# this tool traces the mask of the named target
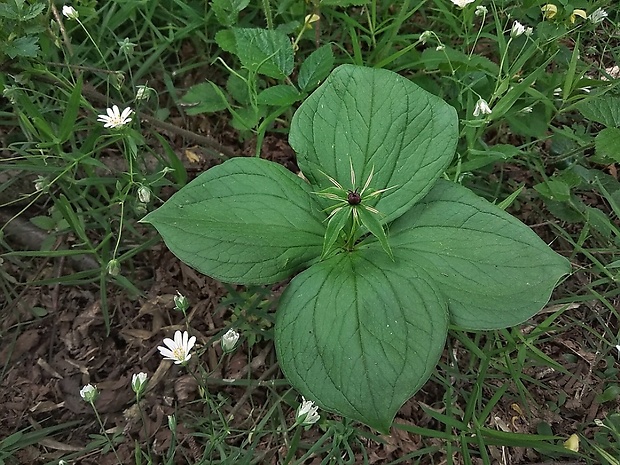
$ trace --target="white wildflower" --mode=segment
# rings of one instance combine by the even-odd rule
[[[488,13],[488,9],[484,6],[478,5],[475,10],[475,15],[478,16],[484,16]]]
[[[117,41],[117,43],[119,47],[120,52],[126,55],[129,55],[133,53],[135,48],[137,44],[130,41],[129,38],[124,38],[123,40]]]
[[[302,396],[302,403],[298,408],[296,414],[296,424],[303,426],[309,426],[315,423],[320,419],[320,415],[318,413],[318,406],[315,405],[314,402],[307,400]]]
[[[445,50],[445,46],[443,45],[439,45],[436,47],[436,51],[441,51]]]
[[[64,5],[62,8],[62,14],[69,19],[75,20],[79,18],[79,14],[72,6],[68,5]]]
[[[131,122],[131,118],[133,111],[130,107],[125,108],[122,113],[117,105],[113,105],[111,108],[107,108],[106,111],[107,115],[98,115],[97,121],[105,123],[104,128],[118,128],[126,125]]]
[[[141,100],[148,100],[153,92],[155,94],[155,90],[145,85],[138,85],[136,88],[136,94],[135,99],[136,101]]]
[[[451,0],[453,4],[462,9],[463,8],[469,4],[474,2],[476,0]]]
[[[111,259],[108,263],[106,267],[107,271],[110,276],[117,276],[119,275],[121,270],[120,265],[117,259]]]
[[[515,38],[520,36],[525,33],[526,29],[524,25],[517,21],[514,21],[514,22],[511,29],[510,35]]]
[[[138,189],[137,193],[139,201],[143,203],[149,203],[151,196],[151,192],[149,188],[145,186],[140,186]]]
[[[603,9],[599,8],[592,13],[588,16],[588,18],[592,24],[597,24],[601,22],[606,18],[608,17],[608,13]]]
[[[432,36],[432,32],[430,31],[425,31],[419,36],[419,40],[422,44],[426,44],[427,40]]]
[[[239,339],[239,333],[232,329],[230,329],[221,337],[221,346],[224,352],[228,353],[233,351]]]
[[[174,339],[166,338],[162,341],[166,347],[158,346],[158,350],[165,359],[173,360],[177,364],[185,364],[191,357],[190,352],[196,341],[196,336],[189,337],[189,333],[186,331],[176,331],[174,335]]]
[[[477,102],[474,109],[473,114],[474,117],[479,117],[477,116],[490,114],[493,112],[492,111],[485,99],[480,98]]]
[[[48,188],[48,179],[39,175],[35,180],[34,182],[34,186],[36,191],[42,191]]]

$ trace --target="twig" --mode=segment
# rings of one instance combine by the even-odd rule
[[[66,46],[69,56],[73,56],[73,51],[71,43],[65,28],[64,23],[54,3],[51,3],[52,12],[59,27],[62,36]]]

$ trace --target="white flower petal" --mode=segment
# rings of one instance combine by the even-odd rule
[[[160,354],[166,358],[173,358],[173,354],[171,350],[162,346],[158,346],[158,350],[160,351]]]
[[[130,107],[126,107],[123,111],[121,115],[121,119],[126,119],[132,114],[132,110]]]
[[[161,354],[167,359],[174,360],[176,364],[181,364],[187,362],[191,357],[190,351],[193,347],[196,341],[195,335],[190,338],[188,331],[176,331],[174,335],[174,340],[166,337],[163,342],[168,348],[158,347]]]

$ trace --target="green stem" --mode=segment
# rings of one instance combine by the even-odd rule
[[[267,25],[267,29],[273,29],[274,25],[273,24],[273,20],[270,3],[269,0],[262,0],[263,8]]]
[[[109,444],[114,453],[115,456],[119,464],[119,465],[123,465],[123,463],[120,458],[116,450],[112,441],[105,430],[105,428],[97,410],[94,404],[95,403],[91,401],[90,403],[96,416],[102,432]]]

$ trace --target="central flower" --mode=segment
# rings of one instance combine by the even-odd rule
[[[355,170],[350,159],[351,189],[346,189],[336,180],[327,174],[322,172],[333,185],[314,194],[327,199],[336,202],[325,210],[330,212],[327,218],[328,224],[323,245],[322,259],[327,256],[338,239],[344,237],[344,249],[352,250],[356,240],[359,238],[358,231],[363,224],[372,235],[377,236],[387,254],[392,256],[391,250],[388,243],[386,234],[377,216],[382,215],[371,203],[384,192],[397,186],[376,190],[370,188],[374,173],[374,165],[362,188],[357,187]]]

